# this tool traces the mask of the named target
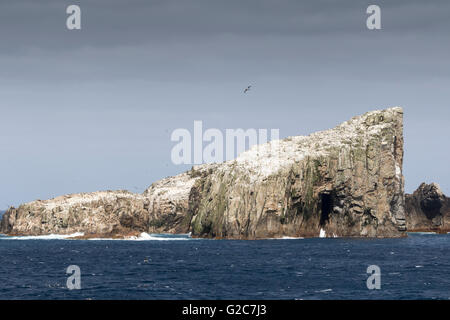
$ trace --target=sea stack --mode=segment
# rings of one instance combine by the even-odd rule
[[[450,198],[446,197],[441,190],[438,184],[435,183],[427,184],[423,182],[413,194],[406,194],[406,217],[408,231],[415,232],[432,232],[445,233],[450,232]]]
[[[83,232],[87,234],[124,235],[136,232],[167,233],[190,233],[196,237],[247,239],[258,239],[287,236],[292,237],[345,237],[403,237],[406,231],[404,189],[404,179],[402,174],[403,152],[403,112],[400,107],[369,112],[343,123],[335,128],[305,136],[295,136],[253,147],[233,160],[218,164],[207,164],[194,167],[190,171],[154,183],[142,194],[134,194],[123,191],[70,195],[44,201],[36,201],[9,209],[2,219],[1,232],[8,234],[38,234]]]

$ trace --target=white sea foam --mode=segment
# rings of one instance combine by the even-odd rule
[[[408,234],[416,234],[423,235],[436,234],[436,232],[408,232]]]
[[[325,230],[324,230],[321,228],[319,236],[321,238],[325,238],[326,237],[326,233]]]
[[[196,240],[198,239],[191,238],[189,234],[179,234],[175,235],[171,234],[149,234],[144,232],[137,236],[133,236],[125,238],[89,238],[85,240],[108,240],[131,241],[145,241],[152,240],[156,241],[189,240]],[[74,237],[84,236],[84,233],[80,232],[66,235],[56,234],[45,235],[35,236],[11,236],[1,235],[0,239],[11,240],[75,240]]]
[[[331,292],[334,290],[330,289],[323,289],[325,290],[320,290],[314,291],[317,293],[324,293]]]
[[[302,237],[295,237],[285,236],[281,236],[283,237],[267,238],[262,239],[265,240],[292,240],[305,239]]]
[[[188,234],[184,235],[179,235],[159,234],[149,234],[145,232],[141,233],[139,237],[132,236],[124,240],[144,241],[149,240],[163,241],[182,240],[189,240],[193,239]]]
[[[85,233],[78,232],[77,233],[69,234],[68,235],[54,234],[35,236],[9,236],[1,237],[1,239],[10,240],[59,240],[70,239],[74,237],[83,236],[84,234]]]
[[[120,239],[116,238],[91,238],[86,240],[92,240],[96,241],[105,240],[112,241],[110,240],[125,241],[169,241],[192,240],[198,240],[193,238],[192,237],[191,239],[190,234],[179,234],[175,235],[171,234],[149,234],[144,232],[137,236],[132,236]]]

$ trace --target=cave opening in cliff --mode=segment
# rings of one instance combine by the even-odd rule
[[[320,221],[320,226],[323,226],[329,220],[329,216],[332,211],[333,203],[332,195],[329,193],[321,193],[320,196],[320,206],[321,210]]]

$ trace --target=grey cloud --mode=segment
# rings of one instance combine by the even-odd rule
[[[235,0],[195,0],[183,1],[179,0],[151,1],[134,0],[130,1],[117,0],[109,1],[75,1],[82,9],[83,30],[79,32],[70,32],[65,29],[65,8],[74,1],[49,0],[41,1],[18,0],[0,3],[0,35],[2,39],[8,39],[0,44],[2,51],[18,52],[31,46],[50,50],[64,50],[68,51],[85,46],[130,46],[180,41],[231,34],[246,37],[291,35],[291,36],[359,34],[367,34],[365,27],[365,9],[372,2],[366,1],[306,1],[284,0],[280,1],[264,0],[239,1]],[[443,0],[429,2],[419,1],[397,1],[377,1],[382,8],[383,26],[388,32],[397,34],[428,31],[435,33],[446,33],[449,29],[448,13],[450,10],[450,2]]]
[[[450,195],[450,173],[448,169],[449,109],[450,66],[449,61],[450,2],[443,0],[376,1],[382,8],[382,30],[372,32],[365,28],[365,9],[373,1],[221,0],[142,0],[122,1],[14,0],[0,3],[0,166],[0,209],[6,202],[15,203],[66,193],[104,189],[143,187],[162,177],[178,173],[187,168],[170,164],[170,132],[177,128],[191,128],[194,120],[203,120],[206,127],[224,128],[280,128],[281,136],[304,134],[328,128],[368,110],[398,105],[405,107],[405,173],[407,190],[412,191],[422,181],[437,181]],[[72,3],[80,4],[82,11],[82,31],[68,31],[65,27],[65,8]],[[243,97],[242,89],[250,84],[254,85],[251,93]]]

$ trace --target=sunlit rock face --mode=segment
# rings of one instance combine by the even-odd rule
[[[406,219],[408,231],[437,232],[450,232],[450,198],[446,197],[441,190],[438,184],[434,183],[428,184],[422,183],[413,194],[406,194]]]
[[[315,133],[308,136],[296,136],[253,147],[234,160],[218,164],[208,164],[194,167],[188,172],[156,182],[141,195],[120,191],[105,196],[103,192],[66,196],[75,197],[78,201],[63,201],[59,198],[33,202],[8,210],[3,219],[1,229],[4,234],[38,234],[83,232],[100,234],[125,233],[132,231],[183,233],[191,232],[193,236],[204,237],[254,239],[288,236],[296,237],[343,236],[368,237],[400,237],[405,235],[404,182],[402,173],[403,151],[403,110],[397,107],[368,113],[354,118],[330,130]]]

